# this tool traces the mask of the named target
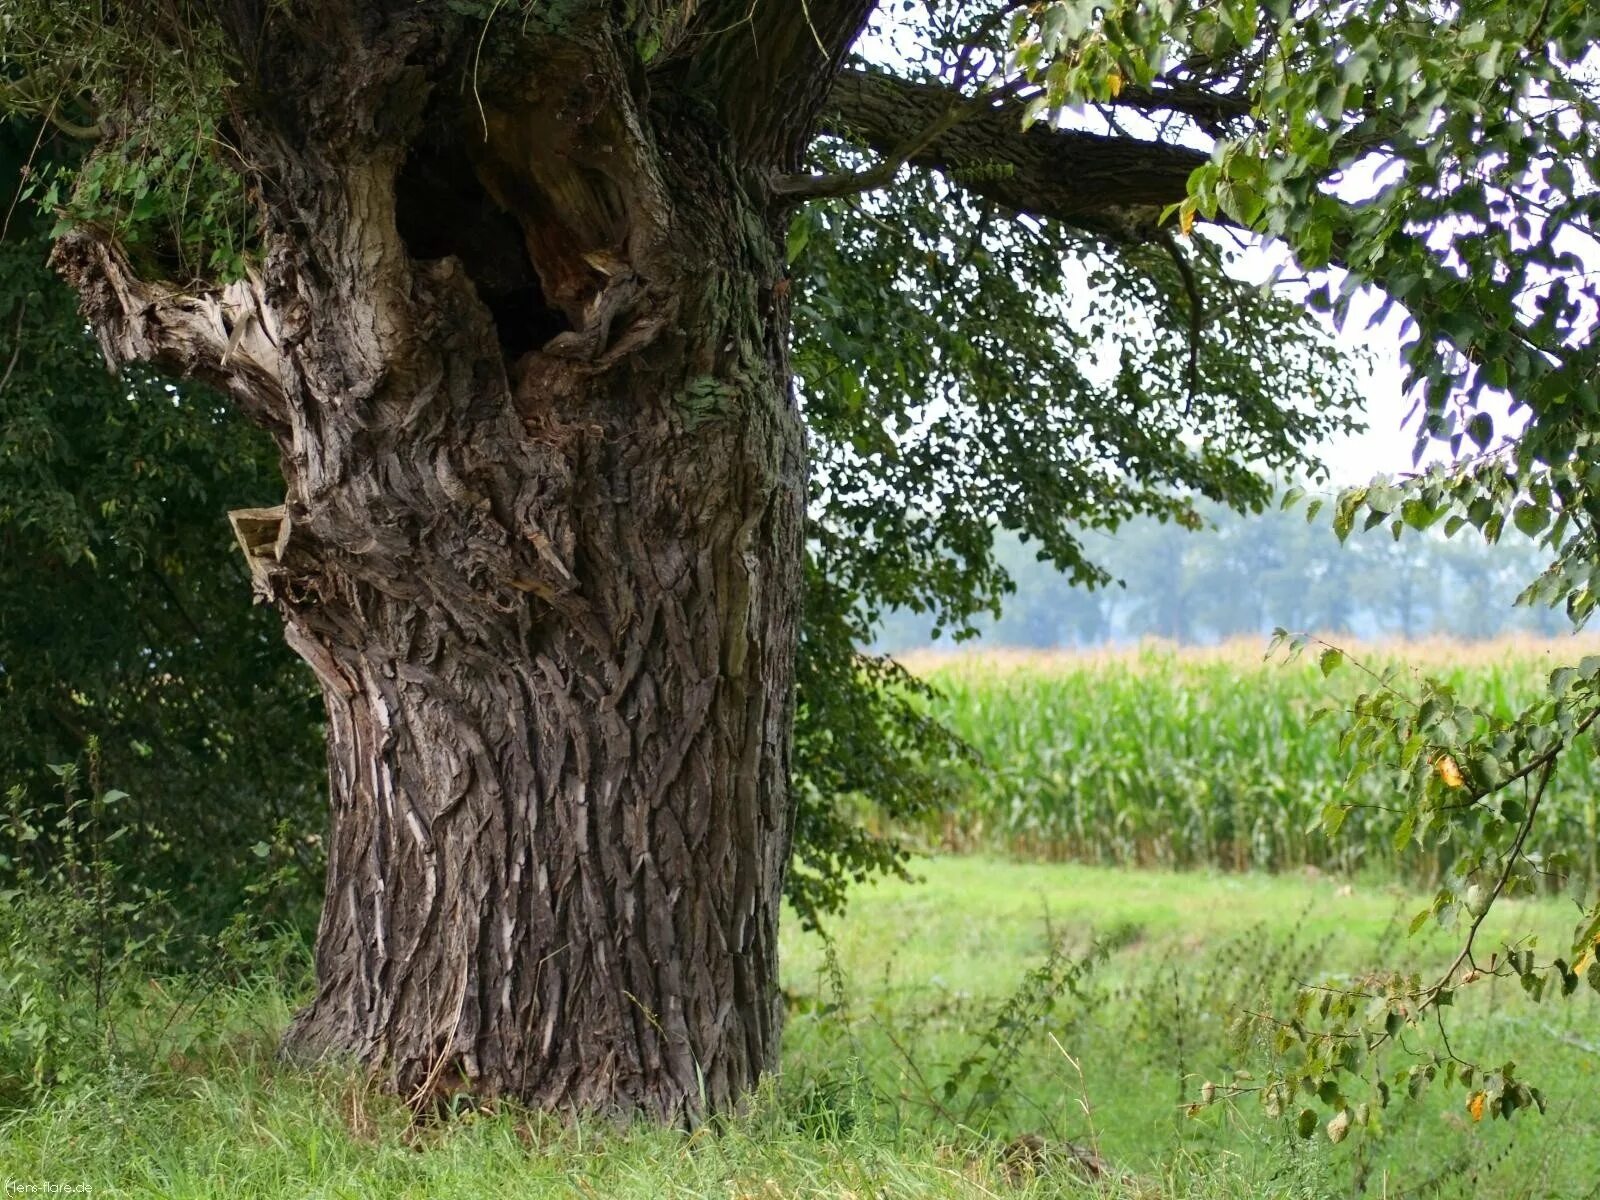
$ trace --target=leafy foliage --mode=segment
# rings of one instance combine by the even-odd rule
[[[104,785],[99,742],[90,739],[82,768],[75,762],[50,767],[56,787],[49,803],[32,802],[18,785],[8,791],[0,818],[0,867],[7,882],[0,889],[0,1002],[9,1016],[0,1029],[0,1117],[55,1095],[92,1092],[116,1080],[130,1057],[156,1056],[173,1047],[167,1036],[177,1019],[204,1025],[203,1009],[224,990],[280,966],[286,943],[268,924],[283,919],[283,906],[299,889],[301,869],[291,827],[285,821],[271,841],[256,845],[257,868],[225,923],[208,930],[194,920],[192,897],[179,899],[151,885],[160,874],[127,850],[145,831],[126,811],[129,793]],[[151,1016],[152,991],[170,1008],[163,1021],[147,1022],[126,1042],[129,1011]],[[152,976],[182,964],[188,974],[175,997],[162,992]]]
[[[865,631],[888,606],[929,613],[934,629],[966,630],[974,613],[997,607],[1010,582],[993,555],[996,529],[1014,530],[1075,581],[1104,584],[1109,578],[1084,550],[1082,534],[1147,514],[1193,527],[1197,498],[1259,509],[1271,493],[1258,467],[1317,471],[1307,446],[1351,425],[1356,396],[1324,332],[1286,299],[1236,282],[1221,251],[1189,265],[1213,327],[1191,348],[1185,275],[1164,248],[1104,245],[1060,225],[1021,226],[924,176],[903,179],[885,196],[812,208],[797,218],[809,231],[798,256],[795,359],[816,444],[813,541],[825,572],[861,598]]]
[[[848,884],[876,873],[905,874],[906,849],[896,838],[883,834],[883,827],[898,828],[949,806],[957,792],[947,764],[971,758],[972,752],[944,726],[928,716],[923,703],[932,690],[889,657],[859,652],[855,638],[856,626],[844,593],[809,563],[806,609],[797,668],[794,790],[796,807],[794,857],[787,885],[789,899],[807,926],[843,909]]]
[[[849,648],[873,644],[890,612],[915,612],[928,632],[969,636],[984,613],[996,613],[1014,585],[997,552],[997,536],[1015,533],[1048,564],[1090,587],[1113,578],[1085,547],[1084,534],[1144,517],[1193,529],[1205,502],[1258,511],[1271,495],[1260,468],[1317,473],[1307,447],[1355,423],[1356,394],[1325,332],[1288,299],[1239,283],[1220,247],[1181,263],[1163,246],[1116,245],[1053,222],[1020,224],[933,178],[906,172],[885,193],[813,206],[797,214],[788,239],[796,280],[794,359],[812,440],[811,566],[801,672],[798,746],[802,863],[808,845],[839,846],[851,873],[892,865],[901,854],[846,818],[864,799],[889,819],[945,808],[950,784],[940,775],[956,747],[938,726],[904,706],[913,682],[887,664],[850,656]],[[818,148],[819,165],[835,170],[862,162],[861,151],[835,141]],[[1196,297],[1210,316],[1206,335],[1195,341],[1190,306]]]
[[[149,276],[183,281],[237,278],[255,241],[256,226],[238,150],[224,136],[226,95],[233,81],[217,25],[194,0],[148,7],[56,0],[18,0],[0,18],[0,113],[10,110],[55,131],[100,141],[100,152],[87,156],[30,156],[34,179],[27,190],[44,209],[58,216],[57,233],[74,224],[89,224],[110,233]]]
[[[1333,514],[1337,533],[1363,528],[1473,530],[1490,543],[1515,530],[1554,558],[1523,600],[1563,606],[1579,626],[1592,614],[1600,561],[1593,529],[1600,499],[1591,448],[1600,417],[1595,371],[1594,207],[1600,184],[1600,121],[1593,64],[1600,17],[1593,5],[1470,0],[1443,8],[1380,0],[1307,8],[1291,3],[1198,5],[1168,0],[1153,5],[1111,4],[1098,19],[1081,4],[1056,2],[1020,12],[1011,29],[1015,69],[1036,82],[1041,117],[1068,105],[1114,98],[1124,78],[1143,90],[1205,90],[1232,109],[1224,119],[1190,121],[1215,147],[1175,214],[1186,232],[1200,215],[1279,237],[1305,268],[1339,267],[1344,274],[1313,297],[1343,320],[1362,286],[1375,285],[1408,314],[1407,379],[1419,401],[1417,456],[1440,444],[1451,462],[1345,493]],[[1553,672],[1548,695],[1509,719],[1462,704],[1448,685],[1432,680],[1406,691],[1381,672],[1351,707],[1347,738],[1365,770],[1382,770],[1398,790],[1398,843],[1460,843],[1455,876],[1420,917],[1464,918],[1463,950],[1446,973],[1427,986],[1412,978],[1378,990],[1324,993],[1321,1031],[1294,1028],[1307,1053],[1282,1086],[1308,1086],[1334,1113],[1326,1132],[1336,1141],[1364,1117],[1345,1103],[1336,1076],[1440,1011],[1463,980],[1512,974],[1536,1000],[1549,989],[1571,993],[1600,933],[1600,908],[1589,895],[1570,949],[1546,961],[1517,946],[1480,963],[1474,937],[1493,902],[1565,867],[1528,850],[1558,759],[1592,751],[1587,734],[1600,710],[1595,660]],[[1411,1083],[1449,1067],[1464,1083],[1483,1080],[1466,1105],[1473,1120],[1543,1103],[1512,1071],[1453,1062],[1447,1044],[1407,1069]],[[1346,658],[1325,646],[1323,668],[1336,670]],[[1326,823],[1336,830],[1344,810],[1335,806]],[[1284,637],[1295,651],[1310,639]]]
[[[7,350],[0,368],[0,706],[0,781],[25,787],[41,806],[56,789],[45,764],[79,761],[96,740],[105,772],[131,794],[121,807],[130,832],[121,854],[140,863],[145,883],[184,899],[196,921],[224,920],[260,865],[246,850],[287,819],[300,831],[304,862],[315,864],[325,808],[319,781],[321,704],[269,615],[249,605],[248,582],[224,514],[228,507],[267,499],[280,489],[270,445],[204,388],[176,388],[143,372],[112,378],[76,315],[75,299],[47,268],[48,232],[27,206],[2,196],[12,224],[0,246],[0,322]],[[0,126],[0,180],[15,181],[36,143],[29,130]]]

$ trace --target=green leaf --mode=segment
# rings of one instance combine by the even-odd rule
[[[1393,836],[1392,843],[1394,848],[1397,853],[1404,851],[1412,839],[1417,824],[1417,809],[1410,809],[1404,815]]]
[[[812,230],[809,211],[803,209],[791,218],[786,237],[786,264],[792,267],[799,259],[811,239]]]
[[[1513,521],[1517,529],[1526,535],[1532,537],[1542,532],[1550,522],[1550,513],[1547,508],[1529,503],[1524,503],[1516,508],[1513,515]]]
[[[1486,449],[1492,440],[1494,431],[1494,423],[1489,414],[1482,412],[1477,412],[1467,421],[1466,432],[1480,450]]]

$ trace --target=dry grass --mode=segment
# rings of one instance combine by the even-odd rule
[[[1160,638],[1146,638],[1132,644],[1044,650],[996,646],[977,646],[954,649],[921,649],[896,657],[917,675],[954,675],[967,677],[1024,671],[1053,674],[1101,670],[1170,670],[1173,665],[1215,666],[1222,665],[1266,670],[1282,664],[1282,654],[1267,658],[1267,638],[1236,637],[1211,646],[1184,645]],[[1364,641],[1340,634],[1316,635],[1320,640],[1346,651],[1352,659],[1372,664],[1399,665],[1425,670],[1548,663],[1548,669],[1600,652],[1599,632],[1552,638],[1516,634],[1488,640],[1468,640],[1440,637],[1412,640],[1391,639]]]

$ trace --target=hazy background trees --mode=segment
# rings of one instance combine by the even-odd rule
[[[1307,523],[1300,511],[1238,514],[1216,505],[1200,506],[1207,523],[1200,531],[1150,519],[1134,520],[1115,533],[1086,535],[1092,556],[1120,582],[1093,589],[1076,584],[1036,556],[1033,547],[1005,533],[997,537],[997,557],[1016,587],[997,615],[987,614],[975,622],[985,646],[1080,647],[1157,637],[1184,643],[1208,643],[1232,637],[1267,636],[1277,626],[1365,638],[1417,638],[1442,635],[1477,640],[1517,632],[1554,636],[1569,627],[1557,609],[1514,607],[1513,600],[1544,566],[1540,551],[1515,536],[1490,546],[1477,539],[1416,535],[1396,542],[1385,528],[1353,533],[1342,546],[1325,521]],[[880,645],[889,652],[931,644],[929,620],[907,610],[890,616]]]

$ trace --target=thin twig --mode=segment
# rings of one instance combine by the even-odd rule
[[[4,374],[0,376],[0,392],[3,392],[10,379],[20,357],[22,346],[21,336],[23,324],[27,309],[27,297],[23,296],[18,304],[18,313],[13,338],[14,348]]]
[[[1186,389],[1185,416],[1189,413],[1199,391],[1199,357],[1205,312],[1203,299],[1193,267],[1184,255],[1168,229],[1162,229],[1157,238],[1177,267],[1188,301],[1188,354],[1186,370]]]

